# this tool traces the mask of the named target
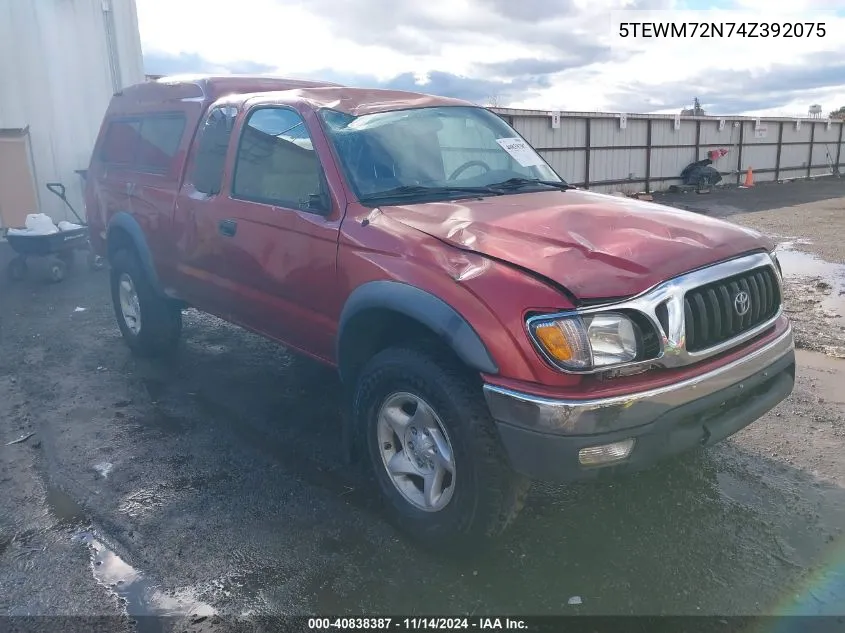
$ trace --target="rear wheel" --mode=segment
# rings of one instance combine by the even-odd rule
[[[157,293],[148,280],[134,253],[123,249],[113,256],[111,271],[111,288],[114,311],[122,334],[127,344],[134,353],[140,356],[159,356],[175,351],[181,334],[182,324],[181,311],[171,301]]]
[[[392,348],[381,352],[371,359],[362,372],[354,399],[354,413],[375,477],[391,515],[401,528],[427,545],[440,546],[474,547],[505,530],[521,509],[529,482],[510,468],[482,395],[480,386],[448,352],[424,348]]]

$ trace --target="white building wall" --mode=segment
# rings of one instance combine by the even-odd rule
[[[82,179],[75,171],[86,169],[104,112],[115,89],[144,81],[143,63],[135,0],[0,0],[0,128],[28,128],[40,209],[57,220],[73,218],[60,200],[46,190],[45,182],[65,183],[71,203],[82,215]],[[110,52],[113,48],[117,78],[113,76]]]

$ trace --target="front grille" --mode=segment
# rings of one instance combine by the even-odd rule
[[[684,306],[687,351],[694,352],[704,350],[731,339],[774,317],[782,304],[778,282],[772,267],[764,266],[688,291],[685,295]],[[748,311],[740,315],[745,306],[740,295],[744,292],[748,299]]]

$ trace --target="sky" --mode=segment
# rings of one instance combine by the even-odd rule
[[[810,104],[821,104],[825,113],[845,105],[845,0],[426,0],[238,0],[232,3],[203,0],[136,0],[146,72],[150,74],[207,73],[254,73],[327,80],[348,85],[401,89],[460,98],[480,104],[545,110],[673,113],[690,106],[696,96],[708,114],[741,114],[765,116],[806,116]],[[622,25],[636,22],[687,23],[687,37],[642,37],[628,25],[628,37],[621,37]],[[789,23],[802,22],[803,37],[741,37],[738,24],[755,22],[754,34],[763,35],[762,23],[778,22],[781,33],[798,34]],[[722,37],[703,38],[690,32],[694,23],[735,23],[733,37],[725,25]]]

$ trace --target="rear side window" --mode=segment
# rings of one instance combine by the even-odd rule
[[[110,123],[102,146],[101,158],[104,162],[119,165],[131,165],[134,161],[139,142],[140,120],[117,120]]]
[[[185,124],[184,117],[178,116],[170,117],[154,117],[142,119],[139,138],[139,144],[136,164],[142,169],[146,171],[165,172],[169,170],[180,146]]]
[[[110,123],[105,136],[101,152],[101,158],[105,163],[132,168],[142,171],[165,172],[169,170],[180,146],[185,126],[185,118],[181,115],[158,115],[154,116],[115,120]]]
[[[237,112],[234,107],[216,107],[211,110],[201,131],[193,170],[192,179],[194,186],[197,191],[211,195],[219,193],[221,189],[226,156]]]

